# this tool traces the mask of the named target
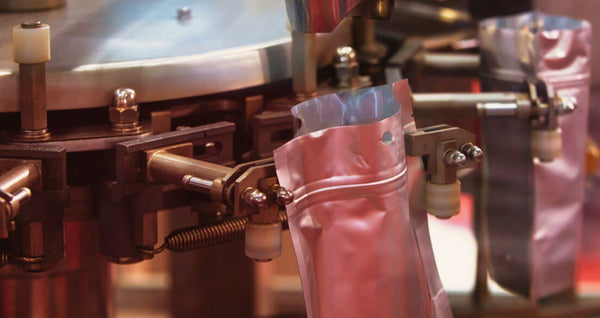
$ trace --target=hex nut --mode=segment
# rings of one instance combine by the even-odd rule
[[[109,116],[109,120],[114,130],[132,129],[138,126],[139,116],[138,105],[136,101],[136,94],[133,89],[125,88],[120,88],[115,91],[113,97],[113,104],[108,108]]]

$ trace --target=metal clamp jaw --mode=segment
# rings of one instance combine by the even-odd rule
[[[527,93],[513,92],[461,93],[412,94],[412,103],[416,119],[441,119],[475,117],[515,117],[522,120],[528,120],[532,122],[532,134],[531,138],[532,156],[542,161],[552,161],[561,155],[561,133],[558,127],[558,116],[572,113],[576,108],[576,101],[572,98],[556,95],[552,86],[542,80],[537,81],[526,83]]]
[[[555,95],[553,86],[542,80],[536,82],[527,82],[530,99],[532,102],[532,119],[531,146],[532,156],[543,162],[549,162],[561,156],[562,152],[562,133],[558,123],[559,116],[572,113],[576,108],[576,101],[573,97],[569,98]]]
[[[279,214],[279,209],[293,201],[293,193],[277,184],[274,164],[272,158],[240,164],[232,168],[203,161],[192,158],[193,154],[193,146],[190,142],[146,151],[147,181],[165,183],[176,184],[193,191],[209,194],[212,200],[226,205],[232,216],[237,217],[250,217],[246,224],[246,256],[259,261],[267,261],[281,254],[281,233],[282,227]]]
[[[437,125],[406,133],[405,138],[406,153],[410,156],[422,156],[425,165],[427,178],[426,193],[426,208],[428,212],[439,218],[448,218],[460,212],[460,183],[457,179],[456,173],[457,169],[464,166],[468,163],[481,161],[484,152],[478,147],[474,145],[475,136],[463,129],[446,125]]]
[[[64,206],[68,199],[68,188],[66,180],[66,153],[65,148],[50,146],[1,145],[0,153],[0,239],[6,240],[8,248],[0,251],[0,265],[13,264],[27,271],[41,271],[46,269],[63,258],[63,232]]]

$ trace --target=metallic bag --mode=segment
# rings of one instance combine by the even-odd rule
[[[450,317],[447,298],[440,284],[426,227],[426,214],[418,216],[419,229],[415,230],[409,213],[407,163],[404,146],[404,130],[414,126],[411,116],[410,97],[407,81],[401,81],[391,85],[329,95],[310,100],[294,107],[291,111],[298,123],[297,137],[274,151],[274,158],[280,184],[294,192],[295,201],[287,206],[288,220],[299,268],[308,317]]]
[[[526,90],[525,81],[542,81],[553,86],[558,95],[575,97],[578,106],[574,113],[559,118],[559,126],[562,131],[562,155],[551,163],[532,159],[530,141],[532,130],[530,123],[511,118],[485,118],[482,125],[484,147],[488,158],[484,171],[484,206],[487,222],[487,239],[490,253],[491,275],[502,286],[536,300],[574,288],[576,258],[581,234],[582,211],[584,200],[584,155],[587,131],[591,45],[591,31],[588,22],[537,13],[527,13],[514,16],[484,20],[480,25],[480,38],[482,69],[482,89],[488,91],[511,90]]]

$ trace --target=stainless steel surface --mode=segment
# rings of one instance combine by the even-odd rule
[[[52,60],[47,64],[48,110],[98,107],[110,105],[112,92],[119,87],[130,87],[136,90],[139,103],[204,95],[240,89],[291,78],[291,37],[286,25],[285,4],[279,0],[240,0],[191,3],[181,0],[140,2],[135,0],[80,0],[71,2],[63,8],[54,11],[7,14],[0,14],[0,112],[17,112],[17,64],[12,62],[11,27],[24,21],[41,20],[52,26]],[[350,44],[350,29],[345,25],[331,34],[317,34],[317,65],[329,64],[337,47]],[[177,20],[176,9],[188,5],[194,14],[185,24]]]
[[[210,190],[213,185],[213,181],[197,177],[191,175],[187,175],[183,177],[182,181],[182,185],[187,189],[202,193],[210,194]]]
[[[0,11],[14,11],[12,12],[21,11],[42,10],[46,10],[55,8],[60,7],[65,5],[65,0],[0,0]]]
[[[25,138],[38,139],[47,137],[47,110],[46,87],[46,72],[45,70],[46,62],[32,64],[19,64],[19,104],[22,136]]]
[[[129,88],[118,88],[113,95],[113,103],[108,109],[111,126],[114,131],[125,133],[138,131],[140,129],[139,124],[139,114],[138,105],[136,99],[136,94],[134,90]]]
[[[147,163],[149,176],[155,181],[173,184],[180,185],[186,175],[191,175],[205,179],[210,180],[221,178],[228,174],[233,169],[228,167],[187,157],[180,155],[174,154],[164,151],[158,151],[149,156]]]

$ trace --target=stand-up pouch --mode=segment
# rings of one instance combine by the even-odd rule
[[[582,211],[584,200],[584,158],[587,130],[589,95],[589,75],[591,51],[591,31],[588,22],[537,13],[528,13],[519,15],[485,20],[480,25],[482,87],[484,91],[527,90],[525,81],[543,80],[553,86],[557,95],[576,98],[577,108],[573,113],[559,117],[559,126],[562,131],[562,156],[551,162],[541,162],[531,156],[531,122],[512,118],[485,118],[482,125],[483,139],[487,160],[484,172],[484,198],[487,223],[487,238],[491,259],[490,273],[500,285],[536,300],[572,289],[575,284],[575,264],[582,228]]]
[[[414,125],[411,117],[410,98],[407,82],[403,81],[391,85],[329,95],[310,100],[294,107],[291,112],[297,121],[298,133],[294,139],[274,151],[274,157],[280,184],[294,192],[294,202],[286,207],[289,225],[298,263],[308,317],[379,317],[446,317],[451,315],[447,306],[439,306],[434,302],[447,303],[447,298],[439,283],[428,234],[419,241],[411,222],[408,201],[407,166],[404,144],[404,127]],[[426,265],[420,251],[429,257]]]

